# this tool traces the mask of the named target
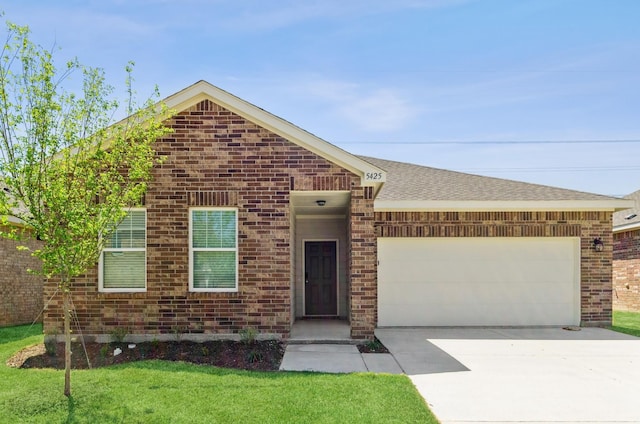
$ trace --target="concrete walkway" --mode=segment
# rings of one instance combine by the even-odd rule
[[[284,371],[308,371],[334,373],[367,372],[402,374],[402,370],[392,355],[379,353],[361,354],[358,350],[357,346],[349,344],[288,344],[280,368]]]
[[[484,423],[640,423],[640,339],[600,328],[585,328],[573,331],[556,328],[539,328],[493,329],[489,328],[427,329],[378,329],[375,334],[389,350],[391,354],[360,354],[354,345],[288,344],[281,366],[282,370],[338,373],[351,372],[371,372],[404,373],[409,376],[434,413],[443,424]]]

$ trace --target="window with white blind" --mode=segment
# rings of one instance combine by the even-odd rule
[[[105,242],[105,246],[100,258],[99,269],[99,283],[101,291],[146,291],[146,211],[142,209],[132,209],[112,233]]]
[[[199,208],[190,210],[190,291],[209,291],[232,292],[237,291],[237,209],[227,208],[203,209]]]

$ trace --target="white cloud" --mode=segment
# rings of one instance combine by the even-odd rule
[[[358,16],[383,14],[406,9],[431,9],[453,7],[473,0],[397,0],[393,1],[383,0],[309,0],[301,1],[297,0],[271,1],[267,2],[260,0],[241,3],[244,7],[239,15],[231,18],[227,17],[219,23],[230,29],[239,29],[251,31],[268,30],[281,28],[312,20],[323,19],[338,19],[351,18]]]
[[[400,129],[406,126],[417,114],[417,110],[410,105],[408,101],[402,98],[399,94],[387,89],[380,89],[370,93],[366,94],[361,97],[354,97],[344,104],[341,105],[338,109],[345,117],[366,131],[392,131]]]
[[[389,132],[401,129],[410,124],[418,115],[420,111],[409,99],[398,90],[390,88],[381,88],[371,89],[352,82],[333,80],[315,80],[302,86],[302,89],[312,96],[325,101],[334,113],[340,115],[340,119],[349,121],[361,130],[369,132]]]

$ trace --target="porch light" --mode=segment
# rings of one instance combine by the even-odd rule
[[[595,238],[593,241],[593,246],[595,251],[600,252],[602,252],[604,249],[604,244],[601,238]]]
[[[316,200],[316,204],[321,207],[325,206],[326,202],[325,200]]]

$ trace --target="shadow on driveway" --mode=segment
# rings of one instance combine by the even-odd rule
[[[533,422],[539,423],[548,422],[568,423],[583,422],[640,422],[637,394],[640,390],[640,338],[600,328],[587,328],[567,330],[559,328],[383,328],[376,330],[376,336],[388,349],[442,423]]]

